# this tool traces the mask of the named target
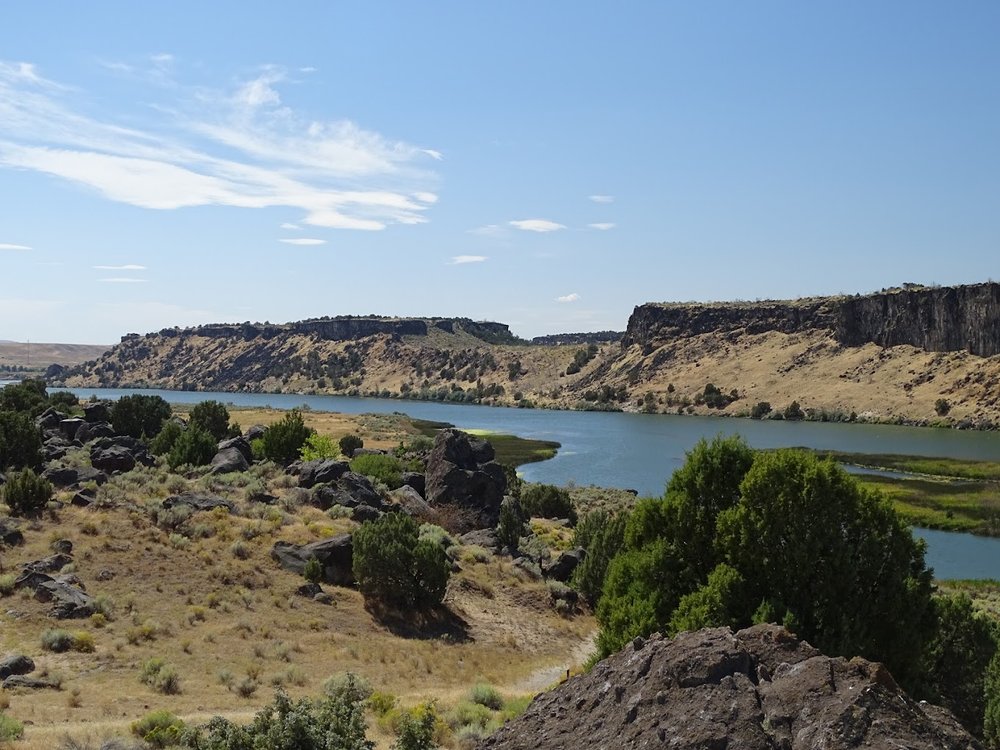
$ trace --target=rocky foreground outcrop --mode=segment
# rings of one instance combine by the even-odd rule
[[[884,666],[861,659],[829,658],[777,625],[761,625],[734,633],[728,627],[684,633],[669,641],[656,635],[647,640],[637,639],[619,653],[598,664],[590,673],[572,678],[559,687],[536,698],[526,712],[479,745],[481,750],[580,750],[584,748],[670,748],[676,750],[836,750],[854,748],[928,750],[969,750],[982,747],[946,710],[913,700],[900,690]]]

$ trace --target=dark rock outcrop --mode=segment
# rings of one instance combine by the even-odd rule
[[[137,464],[149,467],[155,465],[155,459],[143,442],[126,435],[118,435],[111,437],[102,437],[91,443],[90,453],[91,463],[97,468],[103,468],[100,464],[122,467],[128,465],[130,456],[132,466],[128,468],[101,469],[107,471],[128,471]]]
[[[4,689],[13,691],[18,688],[25,689],[50,689],[57,690],[61,689],[61,682],[50,678],[34,678],[23,675],[13,675],[3,680],[2,685]]]
[[[561,552],[552,562],[543,567],[543,572],[546,578],[554,579],[561,582],[565,582],[569,580],[575,570],[585,557],[585,550],[581,548]]]
[[[235,449],[239,451],[248,465],[253,462],[253,456],[250,442],[246,437],[240,436],[227,439],[219,442],[217,448],[220,453],[229,449]]]
[[[114,430],[110,424],[106,422],[85,422],[77,429],[75,438],[80,444],[85,444],[98,438],[113,437],[115,434]]]
[[[74,417],[62,419],[59,424],[59,427],[68,440],[74,440],[79,427],[85,424],[84,419]]]
[[[354,508],[360,505],[366,505],[376,509],[381,510],[384,504],[381,496],[366,476],[351,472],[346,472],[334,483],[315,487],[313,493],[314,500],[321,508],[325,509],[335,505],[342,505],[350,508]]]
[[[249,464],[243,453],[236,447],[228,447],[218,451],[210,463],[210,474],[222,474],[245,471],[249,468]]]
[[[111,403],[106,401],[84,403],[83,407],[85,420],[89,423],[93,423],[110,422],[111,416],[110,411]]]
[[[635,345],[651,350],[675,339],[713,332],[743,332],[753,334],[774,331],[788,334],[816,330],[828,330],[841,345],[853,347],[871,343],[884,347],[908,345],[928,351],[964,351],[984,357],[1000,354],[1000,282],[935,288],[910,285],[865,296],[817,298],[783,301],[673,304],[651,303],[634,308],[621,344],[623,350]]]
[[[501,505],[506,487],[506,479],[502,467],[495,461],[493,447],[485,440],[473,438],[458,429],[446,429],[439,432],[427,461],[425,498],[432,507],[449,505],[459,512],[454,512],[456,531],[467,531],[473,528],[492,528],[497,524]]]
[[[63,488],[70,487],[92,481],[99,485],[106,483],[108,479],[107,473],[91,467],[76,468],[61,466],[48,467],[43,473],[43,476],[57,487]]]
[[[349,471],[350,467],[347,462],[330,459],[319,459],[301,463],[299,467],[299,486],[307,489],[319,484],[324,484],[336,481]]]
[[[0,518],[0,544],[7,546],[17,546],[23,544],[24,538],[17,522],[9,518]]]
[[[29,674],[34,671],[35,665],[32,659],[26,655],[14,654],[0,659],[0,680],[4,680],[13,675],[22,675]]]
[[[91,451],[90,458],[93,467],[109,474],[120,473],[130,471],[136,466],[136,458],[125,446],[113,445],[106,448],[96,448]]]
[[[656,635],[647,640],[637,639],[617,654],[599,663],[591,672],[573,678],[552,691],[539,695],[522,716],[511,721],[478,746],[483,750],[568,750],[572,748],[637,748],[668,747],[677,750],[736,748],[743,750],[829,750],[901,748],[912,750],[979,750],[982,746],[942,709],[919,703],[904,695],[883,666],[863,659],[828,658],[776,625],[761,625],[735,633],[726,627],[684,633],[669,641]]]
[[[433,509],[423,498],[415,488],[405,484],[403,486],[389,493],[389,500],[403,512],[421,521],[434,522],[438,515]]]
[[[304,572],[305,565],[310,558],[317,558],[323,570],[323,581],[336,585],[348,586],[354,583],[353,568],[353,546],[352,535],[345,533],[326,539],[304,545],[296,545],[282,541],[276,542],[271,551],[271,557],[277,561],[281,567],[300,575]]]

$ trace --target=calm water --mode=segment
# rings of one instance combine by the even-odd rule
[[[98,389],[72,389],[80,397],[114,398],[133,393],[156,394],[173,403],[191,403],[211,399],[239,406],[268,406],[285,409],[307,405],[311,410],[350,413],[403,413],[416,418],[448,422],[461,428],[480,429],[558,441],[563,445],[554,459],[521,467],[525,479],[556,484],[574,483],[635,489],[642,495],[661,495],[667,479],[683,462],[685,453],[702,437],[741,434],[755,449],[796,446],[847,451],[1000,460],[1000,433],[869,425],[763,421],[728,418],[499,408],[471,405],[330,396]],[[928,542],[928,562],[942,578],[1000,578],[1000,539],[980,538],[965,534],[918,530]]]

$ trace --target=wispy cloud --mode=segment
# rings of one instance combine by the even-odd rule
[[[614,202],[615,198],[611,195],[601,194],[597,194],[588,196],[589,200],[595,203],[605,204],[609,204]]]
[[[616,224],[609,222],[601,222],[597,223],[593,223],[586,225],[592,229],[606,231],[615,228]]]
[[[281,238],[279,241],[286,244],[301,246],[313,246],[325,244],[327,240],[315,238]]]
[[[566,295],[558,297],[554,300],[560,303],[572,303],[580,300],[580,295],[574,292]]]
[[[508,223],[519,230],[545,233],[565,229],[565,226],[556,222],[545,219],[527,219],[523,220],[515,220]]]
[[[280,225],[280,229],[291,230],[301,230],[301,227],[298,225],[293,223],[285,222]]]
[[[131,277],[114,277],[110,278],[103,278],[99,280],[104,283],[145,283],[147,280],[143,278]]]
[[[147,270],[146,266],[135,264],[126,264],[122,265],[97,265],[93,266],[94,269],[101,270],[124,271],[142,271]]]
[[[94,117],[77,110],[68,88],[43,78],[32,64],[0,62],[0,167],[41,172],[92,188],[109,200],[152,209],[166,210],[212,205],[252,208],[289,207],[303,211],[303,223],[321,227],[379,230],[390,224],[415,224],[427,222],[425,211],[438,200],[432,189],[437,177],[426,169],[427,161],[442,158],[439,152],[392,140],[347,120],[323,121],[300,115],[282,102],[280,89],[287,77],[285,70],[271,65],[228,91],[170,86],[160,92],[173,98],[151,108],[157,117],[139,126],[122,126],[113,113]],[[175,64],[172,56],[164,53],[149,58],[155,69],[164,73]]]
[[[506,231],[504,227],[496,224],[491,224],[468,230],[467,231],[468,233],[481,236],[495,236],[503,234]]]
[[[13,251],[23,251],[32,250],[32,247],[24,245],[7,243],[0,243],[0,251],[4,250]]]
[[[488,258],[488,256],[471,255],[459,255],[451,258],[447,265],[456,265],[485,262]]]

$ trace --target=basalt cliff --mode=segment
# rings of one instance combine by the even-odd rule
[[[198,390],[368,395],[504,405],[755,416],[761,418],[880,421],[990,428],[1000,423],[1000,284],[990,283],[951,287],[906,286],[872,294],[778,301],[707,303],[648,303],[635,308],[624,333],[562,334],[527,341],[517,338],[505,324],[456,318],[331,317],[284,324],[260,323],[222,324],[130,335],[101,357],[60,375],[59,383],[71,386],[152,387]]]

